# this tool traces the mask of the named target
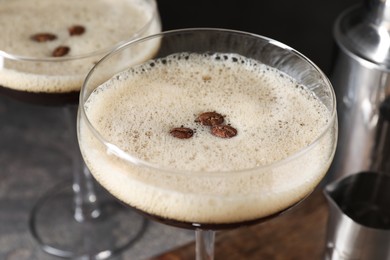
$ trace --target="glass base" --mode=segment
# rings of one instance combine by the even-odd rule
[[[30,229],[32,235],[40,245],[43,250],[49,254],[65,258],[90,259],[105,259],[119,253],[129,247],[139,239],[143,234],[147,225],[147,220],[142,216],[131,209],[123,205],[105,192],[99,192],[99,198],[98,199],[101,213],[98,217],[87,219],[82,222],[76,221],[74,214],[72,182],[68,181],[55,187],[39,200],[32,210],[29,221]]]

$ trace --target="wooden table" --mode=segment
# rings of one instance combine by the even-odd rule
[[[264,223],[248,227],[227,231],[221,231],[217,233],[215,249],[215,258],[225,260],[230,259],[239,260],[243,259],[290,260],[310,260],[323,259],[325,243],[326,227],[328,212],[327,204],[321,190],[317,190],[303,202],[283,215],[279,217]],[[195,254],[194,243],[189,244],[153,258],[150,260],[190,260],[195,259]]]

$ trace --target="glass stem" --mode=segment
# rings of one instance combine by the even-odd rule
[[[68,105],[65,109],[69,129],[70,139],[72,143],[73,150],[71,154],[73,177],[73,181],[72,185],[74,200],[74,218],[79,222],[83,222],[87,220],[95,219],[100,216],[101,211],[100,210],[92,177],[82,158],[77,141],[77,113],[78,105]]]
[[[205,230],[197,229],[196,232],[196,260],[213,260],[214,258],[214,251],[215,235],[215,231],[209,230]]]

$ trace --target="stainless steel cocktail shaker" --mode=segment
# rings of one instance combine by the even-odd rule
[[[338,51],[330,78],[335,89],[338,103],[339,127],[339,140],[335,158],[332,168],[330,178],[335,179],[354,173],[362,171],[385,171],[390,170],[386,165],[390,150],[390,133],[389,120],[390,94],[390,0],[369,0],[359,5],[352,7],[339,16],[334,26],[334,35]]]

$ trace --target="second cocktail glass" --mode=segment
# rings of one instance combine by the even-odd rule
[[[196,230],[197,259],[213,259],[215,230],[232,228],[259,223],[274,217],[292,207],[309,195],[325,175],[332,160],[336,146],[337,126],[335,97],[330,82],[317,66],[301,54],[280,42],[264,37],[248,33],[218,29],[186,29],[162,33],[127,43],[103,58],[89,73],[81,90],[78,120],[78,135],[81,151],[86,163],[94,177],[113,195],[148,216],[166,224]],[[128,66],[120,62],[130,53],[135,53],[147,45],[160,45],[159,49],[153,59]]]
[[[160,20],[155,0],[118,0],[114,1],[94,0],[60,0],[56,1],[46,0],[33,1],[25,0],[10,0],[0,2],[0,26],[2,33],[0,44],[0,93],[22,101],[48,106],[63,106],[65,114],[59,116],[68,121],[67,140],[73,144],[74,150],[64,152],[64,157],[68,155],[72,165],[68,169],[73,172],[73,178],[69,174],[69,182],[59,184],[42,197],[33,208],[30,217],[30,227],[33,236],[46,252],[61,257],[103,259],[128,247],[142,233],[146,222],[136,214],[122,208],[108,196],[98,197],[102,193],[95,190],[89,171],[85,168],[78,148],[76,134],[76,115],[79,92],[84,78],[93,65],[115,46],[125,41],[159,32],[161,28]],[[132,57],[127,57],[128,61],[146,58],[154,51],[145,49]],[[131,225],[122,225],[123,219],[134,216],[134,229],[131,231]]]

